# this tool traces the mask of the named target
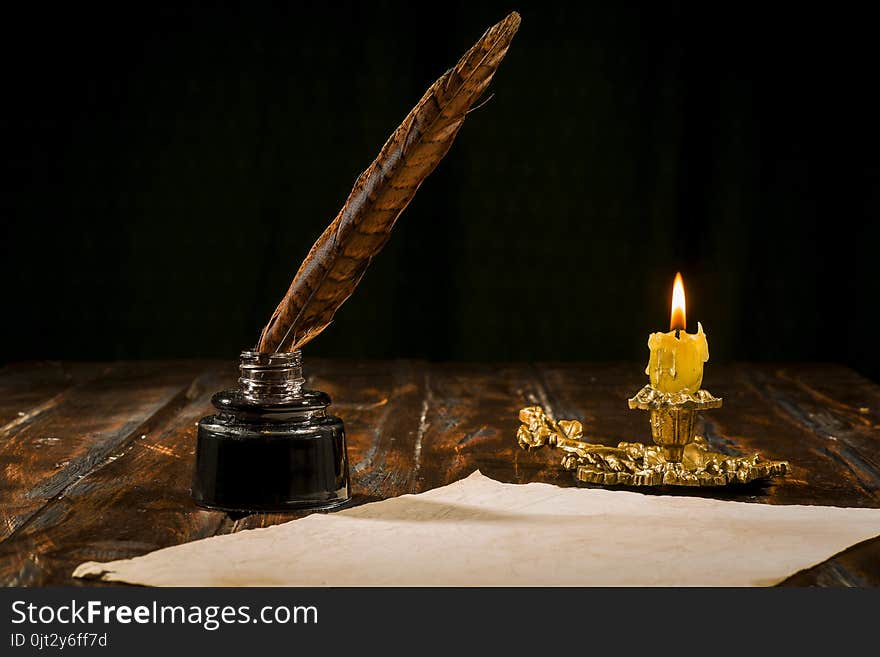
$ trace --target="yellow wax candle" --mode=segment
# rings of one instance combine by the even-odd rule
[[[703,375],[703,365],[709,358],[707,338],[699,322],[696,335],[685,333],[686,321],[686,310],[683,281],[679,272],[676,277],[673,290],[672,313],[670,325],[671,330],[667,333],[659,332],[650,334],[648,341],[650,356],[645,373],[649,375],[651,384],[657,390],[668,393],[683,392],[694,393],[700,389]]]

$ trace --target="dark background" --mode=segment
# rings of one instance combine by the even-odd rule
[[[3,102],[3,361],[40,358],[93,359],[213,356],[231,359],[254,342],[314,239],[333,218],[355,180],[423,91],[491,25],[513,8],[522,12],[523,24],[491,87],[495,98],[468,118],[452,149],[401,218],[388,245],[330,328],[307,348],[310,355],[475,360],[645,360],[647,333],[667,328],[672,277],[680,269],[687,285],[690,331],[702,321],[714,360],[830,360],[880,379],[880,353],[875,336],[880,230],[876,25],[874,17],[837,3],[812,10],[807,3],[766,6],[647,3],[641,8],[613,3],[285,3],[187,7],[86,6],[7,10],[2,22]]]

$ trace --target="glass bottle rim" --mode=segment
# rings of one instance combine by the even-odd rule
[[[260,366],[291,366],[301,364],[302,358],[301,350],[296,350],[292,352],[261,352],[253,350],[243,350],[240,354],[240,360],[244,363]]]

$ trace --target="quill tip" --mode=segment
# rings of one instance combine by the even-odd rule
[[[515,11],[513,11],[499,24],[504,26],[515,31],[517,30],[521,22],[521,17],[519,13]]]

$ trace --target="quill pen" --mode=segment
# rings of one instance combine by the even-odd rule
[[[376,159],[358,178],[342,209],[312,247],[260,337],[257,350],[266,353],[297,350],[327,327],[337,310],[354,291],[371,260],[385,244],[398,217],[414,196],[418,188],[448,151],[471,106],[479,98],[490,82],[520,24],[520,16],[515,12],[487,30],[456,64],[433,84],[384,145]]]

